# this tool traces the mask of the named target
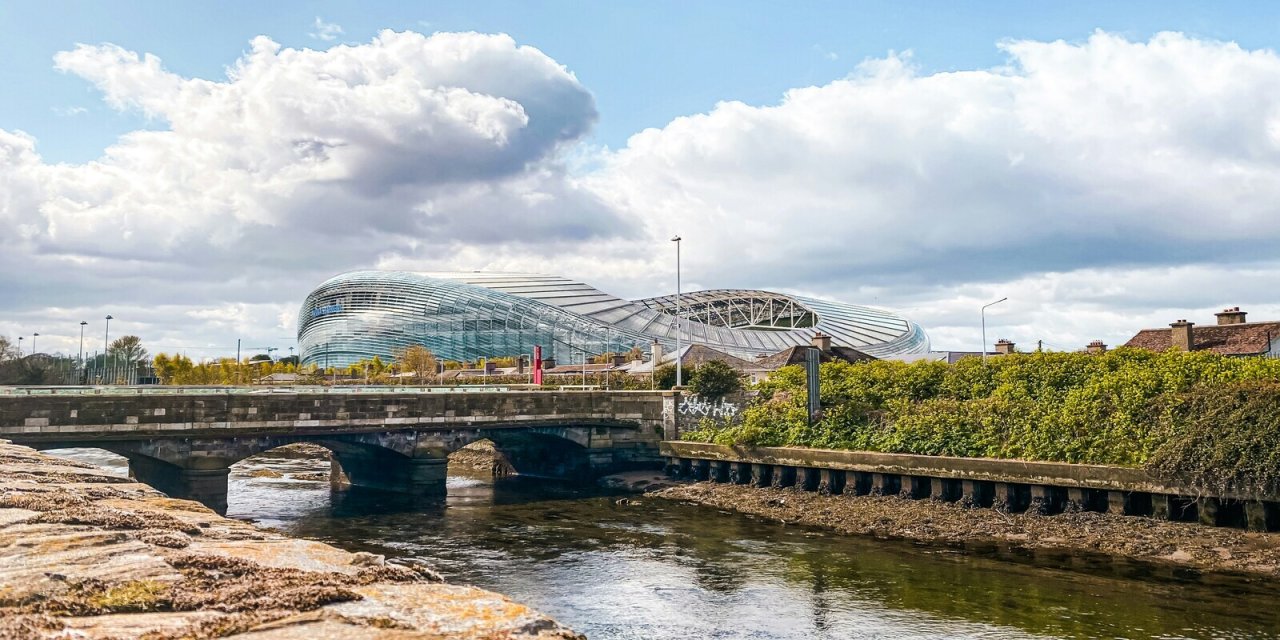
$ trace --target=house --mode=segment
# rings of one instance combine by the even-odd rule
[[[806,360],[806,352],[811,348],[817,348],[819,352],[819,362],[823,363],[835,361],[854,363],[876,360],[877,358],[853,348],[841,346],[832,346],[831,337],[822,333],[817,333],[812,337],[810,346],[794,346],[772,354],[758,358],[748,373],[753,383],[766,379],[773,372],[783,367],[793,365],[803,365]]]
[[[1280,321],[1246,322],[1246,313],[1237,306],[1215,314],[1218,324],[1198,327],[1192,322],[1179,319],[1166,328],[1143,329],[1128,341],[1125,346],[1157,351],[1164,351],[1172,348],[1184,351],[1208,351],[1229,356],[1257,356],[1280,357]]]

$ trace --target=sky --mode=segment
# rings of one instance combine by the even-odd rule
[[[100,348],[107,313],[112,335],[137,334],[151,350],[209,357],[294,345],[297,308],[308,291],[333,274],[360,268],[544,271],[576,278],[629,298],[674,291],[673,233],[682,235],[685,288],[766,288],[894,309],[925,326],[935,349],[977,350],[981,305],[1008,296],[987,313],[987,336],[1059,350],[1077,350],[1095,338],[1118,345],[1138,330],[1184,318],[1207,324],[1223,306],[1241,306],[1253,320],[1279,319],[1280,151],[1280,6],[1269,3],[1010,3],[990,2],[636,3],[434,2],[421,3],[104,3],[56,2],[0,4],[0,334],[13,338],[40,333],[38,350],[76,353],[83,319],[88,349]]]

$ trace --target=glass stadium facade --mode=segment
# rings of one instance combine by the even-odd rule
[[[623,300],[585,284],[555,276],[505,273],[426,273],[387,271],[357,271],[334,276],[309,293],[299,313],[298,336],[302,365],[341,367],[376,356],[388,361],[409,346],[421,344],[443,359],[475,361],[479,358],[528,354],[541,345],[544,356],[560,363],[580,362],[582,357],[640,347],[646,353],[655,340],[669,353],[676,345],[676,296]],[[756,290],[706,290],[680,295],[680,331],[682,344],[702,344],[748,360],[809,342],[817,331],[830,335],[834,345],[851,347],[877,357],[929,351],[929,339],[920,325],[888,311],[832,301]]]

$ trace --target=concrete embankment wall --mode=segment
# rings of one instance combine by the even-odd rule
[[[222,517],[196,502],[168,498],[151,488],[87,465],[51,457],[0,439],[0,638],[153,638],[230,637],[249,633],[255,638],[465,638],[576,639],[583,638],[540,613],[486,590],[443,584],[431,570],[395,564],[369,553],[348,553],[318,542],[293,539]]]
[[[668,459],[667,472],[683,478],[759,486],[790,487],[831,494],[896,495],[917,499],[929,498],[1017,512],[1033,510],[1048,514],[1071,510],[1102,511],[1118,514],[1200,522],[1209,525],[1245,527],[1258,531],[1280,531],[1280,497],[1233,494],[1208,495],[1185,485],[1154,477],[1140,469],[1110,466],[775,447],[743,447],[665,440],[659,450]]]

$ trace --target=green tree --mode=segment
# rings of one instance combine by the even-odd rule
[[[676,383],[676,368],[673,363],[657,367],[654,373],[654,386],[659,389],[672,389]],[[696,370],[696,367],[690,366],[683,366],[682,375],[684,382],[688,383]]]
[[[717,398],[742,389],[742,378],[739,372],[721,360],[711,360],[700,365],[689,376],[688,386],[693,393],[710,398]]]
[[[108,348],[108,352],[111,356],[129,363],[138,363],[146,360],[148,355],[146,350],[142,345],[140,338],[134,335],[126,335],[112,341]]]

